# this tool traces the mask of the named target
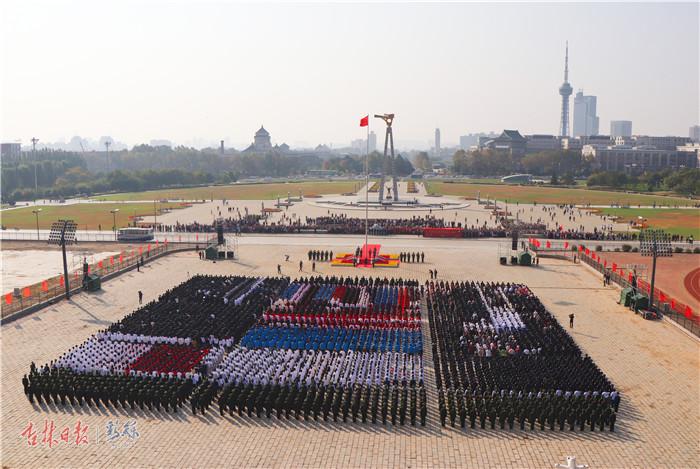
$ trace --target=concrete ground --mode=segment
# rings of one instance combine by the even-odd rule
[[[618,289],[601,287],[600,279],[587,266],[543,258],[537,267],[502,266],[497,263],[498,241],[442,240],[403,238],[381,239],[383,253],[412,249],[426,251],[426,264],[405,264],[396,270],[334,268],[318,263],[321,274],[398,276],[427,280],[429,269],[437,268],[441,279],[525,282],[563,324],[572,310],[577,315],[572,335],[624,395],[615,433],[581,432],[463,430],[440,427],[432,405],[426,428],[388,426],[220,417],[215,410],[204,416],[192,416],[189,410],[173,414],[31,405],[22,392],[21,378],[32,361],[43,365],[137,307],[137,290],[143,290],[147,301],[196,273],[274,275],[279,262],[284,273],[296,277],[300,258],[305,260],[308,248],[349,250],[360,242],[352,237],[300,237],[241,238],[240,260],[212,263],[198,260],[196,253],[175,254],[147,265],[141,273],[131,272],[105,283],[100,293],[80,295],[2,327],[1,418],[2,467],[165,466],[228,467],[551,467],[571,455],[591,467],[700,467],[697,431],[700,420],[700,343],[670,322],[648,322],[616,304]],[[40,443],[45,419],[53,421],[59,433],[65,426],[88,425],[89,445],[61,444],[50,448]],[[121,424],[134,419],[140,436],[128,447],[118,447],[105,440],[106,425],[118,419]],[[38,431],[38,444],[32,448],[21,434],[30,421]],[[431,361],[426,356],[429,393],[435,386]],[[303,275],[311,274],[306,261]],[[291,256],[290,262],[283,262],[284,253]],[[429,336],[423,339],[429,354]]]

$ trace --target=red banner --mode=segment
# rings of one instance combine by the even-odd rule
[[[437,228],[427,227],[423,229],[423,237],[448,238],[458,238],[462,237],[462,228]]]
[[[5,296],[5,301],[8,305],[12,304],[13,298],[12,293],[7,293]]]
[[[22,292],[22,296],[25,298],[27,298],[31,296],[31,291],[29,287],[25,287]]]
[[[41,286],[42,291],[47,292],[48,292],[48,282],[49,281],[46,280],[42,281]]]

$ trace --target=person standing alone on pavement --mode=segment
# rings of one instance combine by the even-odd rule
[[[574,326],[574,313],[570,313],[572,314],[569,314],[569,322],[570,328],[573,328]]]
[[[139,290],[138,292],[139,304],[142,304],[143,294],[143,292]]]

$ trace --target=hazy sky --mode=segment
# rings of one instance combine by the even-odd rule
[[[608,133],[610,119],[632,119],[634,134],[687,135],[689,126],[699,122],[699,9],[697,3],[479,4],[342,4],[236,3],[224,1],[63,1],[2,0],[0,134],[4,142],[20,139],[26,144],[34,134],[44,141],[107,135],[131,144],[166,138],[180,144],[198,138],[241,147],[249,142],[261,123],[271,132],[274,142],[295,145],[324,143],[345,144],[364,135],[357,122],[366,113],[396,112],[395,138],[399,146],[423,146],[432,140],[435,127],[441,127],[443,145],[457,143],[460,134],[514,128],[524,133],[558,133],[560,97],[557,90],[563,79],[564,43],[570,40],[570,81],[574,89],[597,96],[601,133]],[[372,129],[380,131],[378,120]]]

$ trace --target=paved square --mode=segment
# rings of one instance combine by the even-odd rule
[[[433,240],[399,237],[381,240],[386,251],[426,251],[426,264],[404,264],[398,270],[358,269],[357,275],[391,276],[427,280],[429,269],[439,269],[439,278],[526,283],[562,325],[572,310],[576,315],[575,329],[570,332],[582,350],[590,355],[623,395],[615,433],[479,430],[440,428],[435,407],[429,408],[428,425],[423,428],[278,420],[219,417],[216,412],[194,417],[188,410],[175,414],[82,408],[33,407],[22,393],[21,376],[28,371],[30,361],[43,365],[135,309],[138,303],[137,290],[143,290],[148,301],[196,273],[258,275],[276,275],[277,263],[293,279],[298,273],[298,262],[310,248],[354,249],[358,240],[348,237],[318,237],[241,237],[241,258],[235,262],[202,262],[195,253],[174,254],[146,266],[141,273],[132,272],[105,283],[101,293],[83,294],[2,327],[2,466],[10,467],[102,466],[293,467],[341,466],[346,467],[550,467],[570,454],[591,467],[699,467],[700,461],[697,432],[700,410],[698,341],[668,322],[647,322],[617,304],[618,290],[601,287],[602,281],[585,266],[562,261],[542,259],[538,267],[501,266],[497,262],[497,241]],[[54,422],[57,435],[68,425],[73,439],[76,421],[88,426],[89,444],[60,443],[51,448],[41,442],[45,418]],[[116,424],[122,429],[128,421],[135,421],[139,437],[131,441],[121,436],[123,448],[108,442],[109,423]],[[21,434],[31,420],[38,434],[38,446],[31,447]],[[350,275],[346,268],[335,268],[326,263],[316,263],[322,274]],[[435,392],[434,373],[426,347],[426,385]],[[284,254],[290,254],[290,262],[284,262]]]

